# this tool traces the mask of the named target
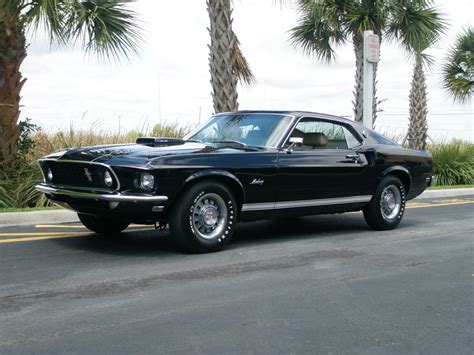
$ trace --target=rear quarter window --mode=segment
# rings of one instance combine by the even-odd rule
[[[380,144],[391,145],[398,146],[398,144],[394,142],[380,134],[376,132],[371,130],[370,132],[370,136]]]

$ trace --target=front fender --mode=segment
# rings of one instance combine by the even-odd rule
[[[238,188],[242,194],[241,199],[242,204],[246,199],[246,194],[243,185],[239,179],[233,174],[225,170],[212,169],[210,170],[204,170],[194,173],[185,179],[184,186],[186,186],[193,182],[203,178],[215,177],[229,179],[233,183],[235,187],[239,187]]]

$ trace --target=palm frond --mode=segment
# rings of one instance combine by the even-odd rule
[[[72,11],[69,12],[65,19],[66,37],[73,40],[82,40],[84,46],[88,52],[93,52],[103,57],[117,59],[122,55],[128,58],[129,53],[136,53],[138,49],[138,45],[142,39],[136,13],[125,6],[126,1],[122,0],[112,1],[108,0],[89,1],[73,2]]]
[[[64,43],[63,29],[64,27],[63,18],[64,14],[67,10],[66,2],[58,0],[32,0],[25,4],[24,5],[25,11],[22,18],[26,25],[31,26],[35,31],[44,26],[44,28],[49,37],[51,42]]]
[[[392,2],[391,15],[387,28],[387,33],[390,39],[398,40],[403,48],[409,52],[416,52],[420,53],[432,45],[437,42],[446,29],[446,23],[441,14],[435,7],[429,6],[429,2],[424,0],[410,1]]]
[[[236,35],[233,31],[234,41],[234,47],[233,51],[234,61],[233,68],[238,77],[240,81],[248,85],[255,83],[255,77],[246,58],[245,57],[240,47],[240,42]]]
[[[335,47],[344,44],[347,40],[348,33],[345,30],[344,24],[341,18],[342,8],[347,6],[347,1],[336,2],[325,0],[317,1],[303,0],[298,3],[299,9],[299,16],[298,25],[290,30],[290,40],[295,47],[300,47],[307,55],[315,55],[320,61],[329,62],[335,59]]]
[[[454,100],[460,102],[467,102],[471,100],[474,92],[474,28],[470,27],[463,30],[463,31],[458,37],[454,45],[449,51],[442,68],[442,74],[444,87],[448,93],[450,93]]]
[[[80,42],[87,52],[94,53],[101,57],[118,60],[122,57],[128,58],[130,54],[135,54],[142,40],[141,30],[137,14],[125,5],[131,0],[31,0],[27,7],[24,17],[26,23],[36,29],[43,26],[53,42],[65,45],[66,44]]]

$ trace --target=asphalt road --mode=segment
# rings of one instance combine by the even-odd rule
[[[224,252],[202,255],[185,255],[175,248],[169,234],[135,226],[115,238],[105,239],[88,232],[76,224],[52,226],[45,225],[0,229],[0,354],[102,353],[221,354],[352,354],[413,353],[436,354],[472,354],[474,347],[474,196],[459,199],[420,201],[411,204],[399,228],[393,231],[377,232],[368,230],[360,213],[247,223],[238,226],[232,245]]]

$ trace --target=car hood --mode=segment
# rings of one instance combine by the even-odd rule
[[[162,157],[174,155],[193,154],[204,154],[215,153],[220,154],[234,152],[241,152],[243,150],[192,142],[187,142],[183,144],[159,147],[154,147],[138,144],[105,145],[79,148],[72,149],[65,151],[51,154],[45,157],[45,159],[52,159],[60,161],[71,161],[92,162],[102,163],[113,166],[142,166],[147,165],[151,160]]]

